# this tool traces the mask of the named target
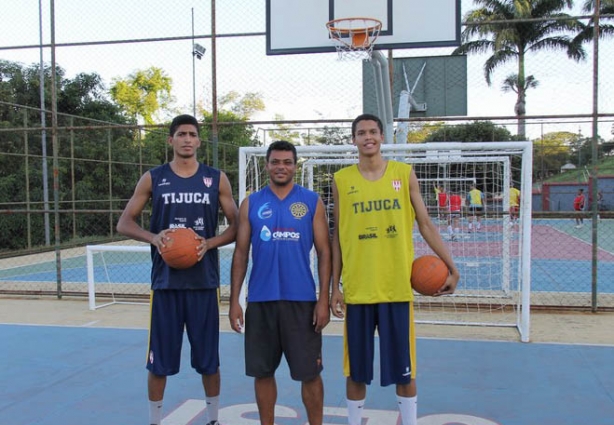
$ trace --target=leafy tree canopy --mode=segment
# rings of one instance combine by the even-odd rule
[[[506,128],[497,125],[489,121],[474,121],[476,122],[449,126],[443,126],[439,128],[426,137],[425,142],[441,142],[445,141],[458,142],[475,142],[498,141],[509,141],[513,139],[512,135]]]
[[[172,79],[161,68],[153,67],[143,70],[138,70],[124,79],[118,78],[114,80],[110,90],[110,94],[114,101],[122,107],[131,118],[135,120],[140,116],[146,124],[151,125],[156,123],[154,118],[160,110],[169,107],[173,99],[171,95],[172,85]]]

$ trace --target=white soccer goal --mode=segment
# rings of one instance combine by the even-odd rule
[[[472,143],[442,142],[421,144],[384,144],[381,152],[388,158],[412,164],[420,182],[420,190],[434,222],[439,226],[442,237],[450,250],[461,273],[461,277],[455,295],[440,297],[427,297],[416,294],[415,305],[417,323],[510,327],[517,327],[522,341],[529,341],[530,304],[531,190],[532,146],[530,142],[502,142]],[[357,161],[357,151],[352,145],[321,145],[317,146],[297,146],[299,165],[296,178],[298,183],[319,193],[327,206],[327,211],[332,211],[332,198],[331,185],[334,172]],[[469,232],[469,212],[465,206],[459,221],[460,233],[452,240],[448,234],[448,217],[439,215],[432,183],[443,185],[448,193],[460,194],[464,201],[471,184],[475,184],[485,195],[486,209],[480,217],[481,226],[479,231]],[[265,167],[266,147],[244,147],[239,151],[239,196],[241,200],[245,197],[247,186],[256,191],[268,183]],[[521,217],[528,217],[517,225],[509,219],[509,189],[513,185],[521,190]],[[416,228],[414,236],[416,256],[432,253]]]
[[[149,304],[151,263],[150,250],[150,245],[87,245],[86,250],[86,259],[89,309],[93,310],[115,304]],[[231,260],[234,249],[234,243],[223,247],[219,248],[220,268],[220,297],[229,297],[230,273]]]

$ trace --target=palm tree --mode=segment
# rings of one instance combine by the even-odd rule
[[[535,88],[540,84],[533,75],[526,76],[524,83],[524,87],[520,88],[519,86],[520,84],[518,74],[509,74],[504,80],[502,86],[502,91],[507,92],[512,91],[518,94],[522,89],[525,93],[525,98],[526,98],[526,91],[530,88]],[[525,103],[518,103],[522,100],[518,97],[516,102],[514,110],[516,115],[520,116],[524,115],[526,110],[526,99],[523,99]]]
[[[525,75],[525,59],[527,53],[543,50],[565,50],[569,58],[579,61],[586,58],[586,53],[580,44],[574,42],[567,33],[577,34],[585,28],[585,24],[561,11],[573,7],[573,0],[473,0],[480,8],[470,11],[465,16],[466,26],[461,35],[463,43],[452,54],[482,53],[492,51],[492,55],[485,61],[484,70],[486,82],[490,87],[492,74],[497,67],[515,59],[518,64],[517,80],[514,85],[517,90],[517,100],[515,106],[515,112],[518,117],[518,136],[525,137],[526,89],[533,86],[527,83]]]
[[[581,45],[581,44],[593,41],[594,33],[594,19],[590,18],[588,25],[574,38],[574,43]],[[614,14],[614,0],[601,0],[599,11],[600,15]],[[614,26],[600,23],[599,26],[599,37],[610,36],[614,35]],[[595,4],[595,0],[586,0],[582,7],[583,12],[594,14]],[[614,18],[609,17],[599,18],[605,20]]]

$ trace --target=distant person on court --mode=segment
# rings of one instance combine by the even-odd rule
[[[376,328],[379,336],[381,386],[395,385],[397,401],[403,425],[417,425],[416,349],[413,316],[413,293],[410,280],[414,251],[412,232],[415,220],[422,236],[429,246],[446,264],[450,273],[437,295],[453,294],[459,279],[459,273],[436,227],[430,219],[420,192],[419,183],[412,165],[385,159],[381,153],[381,146],[384,141],[383,126],[379,117],[363,113],[352,122],[352,142],[358,148],[359,162],[335,173],[333,187],[335,221],[337,225],[333,234],[333,272],[331,302],[332,313],[339,318],[345,317],[344,344],[344,365],[349,425],[360,425],[368,387],[373,379],[374,335]]]
[[[323,383],[320,374],[322,370],[322,330],[330,321],[329,298],[331,267],[331,255],[328,222],[323,201],[318,194],[294,183],[297,164],[297,153],[294,145],[286,141],[275,141],[269,147],[266,154],[266,169],[269,175],[269,185],[242,200],[239,212],[239,226],[232,266],[229,318],[232,329],[240,333],[245,326],[245,375],[255,378],[254,385],[261,425],[273,425],[277,391],[275,373],[284,354],[289,367],[291,379],[301,382],[302,399],[310,425],[323,425]],[[245,316],[238,297],[247,271],[251,244],[252,269],[249,278]],[[310,264],[310,252],[314,246],[317,254],[319,297],[316,292],[316,285]]]
[[[448,225],[448,233],[450,237],[450,240],[455,240],[459,237],[461,232],[460,227],[460,221],[462,210],[462,197],[458,194],[450,194],[448,208],[449,206]]]
[[[583,221],[582,212],[584,209],[585,204],[585,200],[584,189],[580,188],[578,191],[573,203],[574,210],[576,211],[576,215],[575,220],[576,224],[575,228],[579,228],[583,227]]]
[[[598,192],[597,197],[597,207],[599,212],[604,211],[605,209],[604,198],[603,191],[601,188]],[[598,220],[600,221],[601,219],[600,214],[598,214]]]
[[[520,198],[521,193],[520,190],[513,186],[510,187],[509,197],[510,219],[510,226],[518,223],[519,216]]]
[[[479,231],[481,228],[481,216],[484,210],[485,203],[484,200],[484,194],[477,188],[475,184],[470,185],[470,190],[467,195],[467,202],[469,206],[469,222],[468,226],[469,232],[473,232],[473,223],[475,220],[475,231]]]
[[[441,212],[446,211],[447,213],[448,207],[448,201],[449,203],[448,195],[444,186],[440,185],[435,185],[434,188],[436,196],[437,207],[438,213],[438,220],[441,219]]]
[[[220,388],[219,355],[219,320],[218,297],[220,280],[219,271],[218,247],[229,244],[235,240],[238,222],[238,211],[227,176],[219,170],[198,162],[197,151],[201,144],[198,122],[192,115],[179,115],[173,119],[169,130],[168,143],[173,149],[173,160],[147,171],[140,179],[117,224],[119,233],[151,245],[152,269],[150,328],[147,359],[150,424],[161,425],[164,393],[168,376],[179,373],[184,327],[190,340],[192,367],[200,374],[205,393],[207,424],[217,425]],[[172,235],[173,228],[190,227],[196,232],[201,242],[198,263],[189,269],[175,269],[166,265],[159,252]],[[142,228],[137,221],[150,200],[152,211],[149,229]],[[229,223],[227,229],[217,236],[218,216],[220,208]]]

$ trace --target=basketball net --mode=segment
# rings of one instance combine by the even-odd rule
[[[351,18],[345,18],[329,21],[326,25],[331,39],[334,43],[340,60],[367,60],[371,59],[372,52],[375,41],[378,37],[382,26],[382,22],[374,18],[356,17]]]

